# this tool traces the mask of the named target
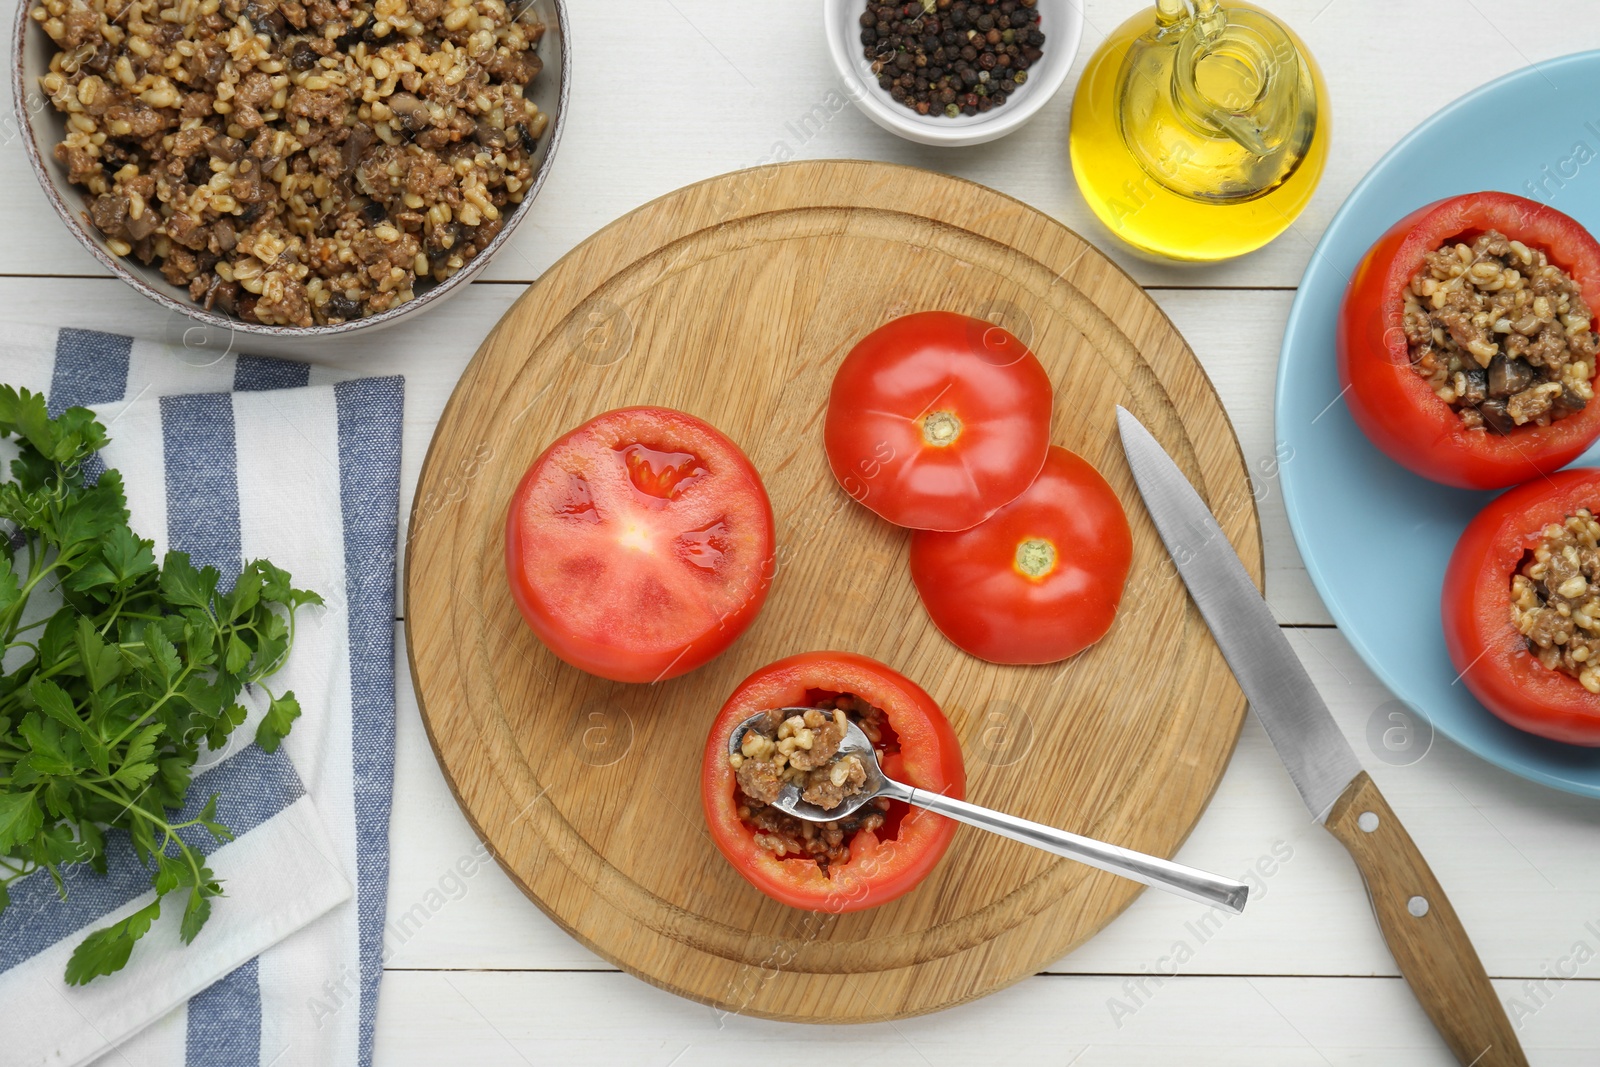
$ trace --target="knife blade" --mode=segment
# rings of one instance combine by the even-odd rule
[[[1473,1067],[1525,1067],[1527,1062],[1508,1018],[1457,915],[1417,847],[1358,760],[1212,512],[1166,451],[1130,411],[1117,407],[1117,423],[1126,457],[1156,529],[1225,659],[1313,817],[1346,847],[1360,871],[1383,936],[1408,984],[1460,1062]]]

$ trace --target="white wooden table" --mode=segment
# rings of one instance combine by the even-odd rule
[[[1213,803],[1178,858],[1189,864],[1259,880],[1249,911],[1212,932],[1198,930],[1202,907],[1149,891],[1099,936],[1042,974],[964,1008],[894,1024],[822,1029],[722,1015],[621,974],[562,934],[493,864],[476,862],[476,840],[448,793],[421,728],[402,649],[388,960],[378,1019],[378,1064],[721,1064],[786,1053],[777,1042],[807,1041],[842,1060],[922,1067],[996,1059],[1030,1065],[1179,1063],[1184,1065],[1451,1064],[1377,934],[1355,868],[1332,838],[1310,822],[1262,731],[1251,718]],[[836,86],[813,3],[736,0],[571,0],[575,57],[571,115],[551,178],[527,221],[478,283],[446,306],[391,330],[335,346],[307,346],[295,354],[321,364],[407,376],[403,516],[436,418],[473,349],[528,281],[616,215],[690,181],[778,158],[866,157],[909,163],[977,180],[1025,200],[1087,235],[1126,266],[1177,323],[1213,377],[1254,471],[1269,471],[1273,444],[1271,395],[1282,328],[1301,272],[1326,223],[1358,178],[1409,128],[1468,89],[1533,61],[1600,45],[1600,20],[1582,0],[1405,0],[1268,0],[1319,57],[1333,96],[1334,148],[1320,192],[1293,228],[1261,253],[1216,267],[1146,264],[1121,250],[1089,214],[1071,179],[1064,146],[1073,82],[1023,131],[992,145],[941,151],[900,142],[828,97]],[[1600,804],[1539,787],[1491,767],[1440,739],[1414,764],[1387,763],[1366,738],[1391,699],[1332,626],[1296,554],[1273,477],[1262,505],[1270,601],[1335,715],[1446,886],[1537,1065],[1600,1063]],[[0,228],[9,252],[0,268],[0,325],[27,320],[180,338],[184,324],[105,275],[56,221],[26,167],[7,103],[0,131]],[[1082,59],[1140,0],[1090,0]],[[17,0],[0,0],[6,26]]]

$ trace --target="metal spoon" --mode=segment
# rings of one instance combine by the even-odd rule
[[[884,775],[869,737],[852,721],[837,754],[857,756],[867,773],[863,790],[830,809],[801,800],[799,783],[787,782],[773,804],[781,810],[808,822],[823,823],[844,819],[878,796],[905,802],[962,822],[1199,902],[1241,913],[1248,898],[1248,885],[1207,872],[897,782]],[[742,721],[729,738],[729,754],[740,753],[745,732],[768,719],[765,711]],[[811,708],[777,708],[782,713],[803,714]]]

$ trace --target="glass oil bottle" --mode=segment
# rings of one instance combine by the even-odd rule
[[[1089,61],[1076,93],[1070,131],[1070,158],[1076,181],[1094,212],[1117,237],[1148,253],[1179,260],[1216,261],[1254,251],[1282,233],[1307,204],[1324,169],[1330,133],[1327,94],[1320,72],[1299,38],[1261,9],[1239,0],[1158,0],[1156,6],[1132,17],[1109,36]]]

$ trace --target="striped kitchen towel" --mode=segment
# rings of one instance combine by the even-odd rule
[[[10,326],[0,340],[0,381],[46,393],[52,413],[77,404],[95,409],[112,439],[100,460],[123,473],[133,528],[156,542],[157,559],[170,547],[220,569],[226,585],[248,559],[269,558],[328,603],[298,612],[295,649],[272,687],[295,691],[304,712],[277,753],[268,755],[252,743],[256,717],[235,731],[226,751],[207,754],[189,795],[198,802],[220,792],[218,816],[238,837],[221,847],[202,841],[226,890],[196,942],[185,948],[177,938],[178,908],[167,908],[123,971],[76,989],[61,981],[66,958],[81,938],[149,901],[148,877],[125,840],[112,843],[109,874],[73,869],[64,902],[43,871],[12,884],[10,907],[0,915],[0,1060],[10,1067],[96,1063],[126,1067],[205,1067],[369,1064],[381,966],[394,743],[394,600],[403,378],[347,379],[304,363],[190,351],[99,332]]]

